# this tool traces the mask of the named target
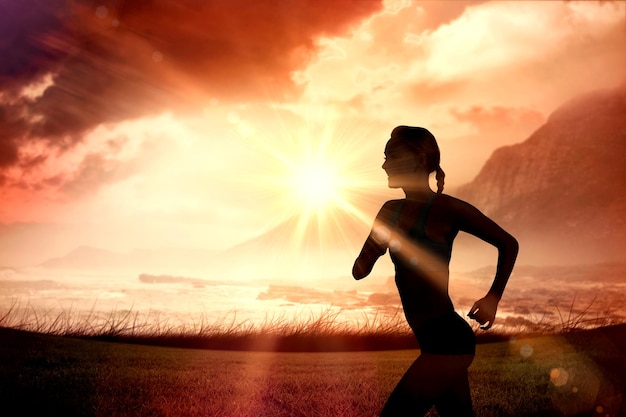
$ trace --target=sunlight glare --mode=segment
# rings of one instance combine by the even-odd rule
[[[247,143],[247,147],[255,159],[249,165],[254,171],[253,175],[246,171],[236,179],[250,190],[255,189],[267,201],[271,201],[271,218],[267,219],[267,230],[289,223],[290,236],[284,236],[290,248],[296,250],[313,245],[321,249],[327,249],[328,245],[347,244],[354,240],[353,233],[358,228],[359,240],[364,230],[371,227],[373,213],[369,212],[367,195],[379,196],[380,187],[385,185],[379,164],[370,164],[367,155],[373,151],[375,155],[380,153],[380,143],[373,140],[363,147],[363,138],[383,136],[373,133],[368,126],[341,118],[334,119],[323,110],[313,109],[301,118],[284,117],[287,113],[277,109],[273,116],[259,122],[249,115],[239,115],[228,120]]]
[[[333,168],[326,164],[318,162],[312,162],[299,167],[294,174],[294,181],[292,184],[296,197],[305,208],[312,208],[321,209],[330,204],[332,204],[335,199],[340,197],[339,181],[337,174]]]

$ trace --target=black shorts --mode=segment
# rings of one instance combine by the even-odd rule
[[[474,332],[468,323],[460,316],[455,311],[450,313],[427,321],[414,330],[417,339],[422,353],[445,355],[456,355],[475,354],[476,342]]]

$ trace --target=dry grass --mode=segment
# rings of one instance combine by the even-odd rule
[[[0,313],[0,326],[45,334],[163,346],[239,350],[274,351],[343,351],[413,349],[418,347],[400,308],[392,314],[363,315],[361,320],[347,322],[341,318],[342,311],[329,308],[317,314],[299,314],[297,318],[284,315],[266,315],[263,321],[238,320],[236,312],[216,320],[209,320],[205,314],[198,314],[194,320],[182,322],[175,317],[149,311],[144,313],[130,309],[106,313],[96,309],[96,304],[87,312],[79,312],[72,309],[40,309],[30,305],[22,306],[16,302]],[[575,297],[566,312],[557,305],[552,306],[556,314],[533,317],[519,321],[507,321],[488,332],[479,331],[477,323],[472,322],[479,343],[507,340],[520,335],[536,335],[563,334],[577,330],[601,327],[619,323],[621,319],[606,312],[599,314],[593,307],[595,300],[581,307],[577,306]]]
[[[172,317],[150,312],[144,313],[130,310],[114,311],[107,313],[96,311],[95,306],[88,313],[81,313],[71,310],[38,309],[30,305],[23,307],[15,303],[0,314],[0,326],[44,334],[165,346],[237,350],[306,351],[329,351],[379,349],[417,348],[417,345],[400,309],[391,315],[364,316],[357,322],[349,322],[338,319],[342,311],[329,308],[317,314],[301,314],[296,317],[267,315],[262,322],[254,322],[248,320],[238,321],[236,313],[211,322],[204,314],[199,314],[196,320],[181,322]]]

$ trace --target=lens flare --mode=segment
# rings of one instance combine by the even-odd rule
[[[550,380],[554,385],[558,387],[563,386],[567,384],[569,378],[569,374],[565,369],[561,368],[553,368],[550,372]]]

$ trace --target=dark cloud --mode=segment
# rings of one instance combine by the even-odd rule
[[[0,140],[0,167],[12,165],[18,160],[18,152],[16,144],[10,138],[6,137],[2,137]]]
[[[20,107],[13,104],[9,104],[2,106],[0,101],[0,170],[4,167],[10,166],[16,164],[19,160],[18,145],[17,141],[20,135],[25,129],[25,123],[20,116]]]
[[[315,49],[316,36],[342,34],[353,25],[381,8],[381,2],[372,0],[291,0],[286,2],[278,0],[255,1],[241,0],[115,0],[93,1],[61,0],[22,0],[18,2],[0,0],[0,163],[0,168],[19,163],[20,145],[26,141],[37,140],[57,149],[69,148],[80,141],[86,131],[100,124],[135,118],[165,110],[191,109],[213,97],[225,102],[230,100],[283,99],[298,92],[290,77],[293,71],[304,66]],[[51,77],[52,82],[41,96],[30,98],[23,92],[45,76]]]
[[[61,60],[72,51],[68,48],[61,48],[60,42],[54,42],[54,39],[66,39],[66,43],[76,36],[66,26],[62,21],[68,14],[69,2],[64,0],[26,0],[20,1],[0,0],[0,51],[2,58],[0,62],[0,91],[6,94],[10,93],[14,94],[21,88],[47,73],[54,70]]]

